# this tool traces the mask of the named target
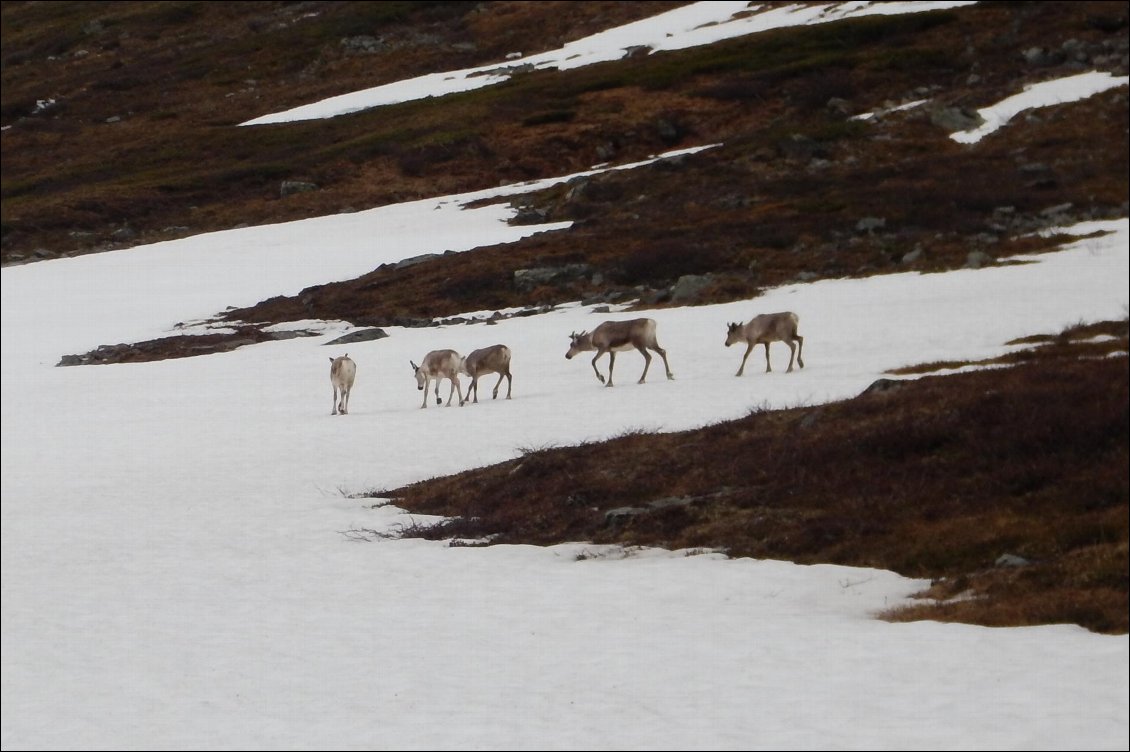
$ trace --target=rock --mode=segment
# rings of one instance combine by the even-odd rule
[[[319,187],[315,184],[303,181],[287,180],[283,180],[280,186],[280,196],[285,197],[296,193],[316,191]]]
[[[903,383],[898,380],[883,378],[875,381],[861,393],[861,395],[872,394],[881,394],[895,391],[903,387]]]
[[[712,275],[682,275],[677,281],[669,290],[670,298],[671,302],[676,302],[692,300],[705,288],[712,282]]]
[[[873,233],[874,230],[884,228],[886,224],[885,218],[869,217],[864,217],[857,222],[855,228],[857,232],[862,232]]]
[[[931,123],[950,132],[970,130],[978,127],[984,123],[984,118],[978,113],[965,108],[953,107],[930,107],[927,111]]]
[[[381,339],[389,336],[382,328],[369,328],[348,333],[324,344],[329,345],[339,345],[370,341]]]

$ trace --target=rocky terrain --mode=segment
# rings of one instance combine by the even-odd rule
[[[362,277],[214,314],[237,332],[116,344],[63,357],[62,366],[186,357],[266,341],[268,323],[337,318],[361,327],[434,325],[473,310],[537,310],[572,301],[625,302],[646,309],[754,298],[765,288],[789,282],[990,265],[1000,257],[1054,248],[1059,239],[1031,236],[1033,230],[1085,220],[1127,217],[1130,167],[1126,86],[1074,103],[1028,112],[977,145],[956,144],[947,134],[978,124],[977,111],[1035,83],[1091,70],[1128,73],[1127,4],[1120,2],[987,2],[961,8],[782,29],[660,55],[641,50],[618,61],[568,71],[532,70],[485,90],[368,110],[332,120],[237,128],[246,119],[416,75],[490,64],[517,52],[531,54],[681,5],[673,2],[240,2],[2,3],[2,228],[0,260],[5,266],[118,249],[205,232],[339,213],[574,172],[693,146],[719,146],[640,169],[600,174],[514,199],[518,222],[573,221],[572,229],[476,250],[473,267],[445,254],[375,269]],[[1127,631],[1127,359],[1080,359],[1094,348],[1079,332],[1043,332],[1028,357],[1002,372],[924,378],[904,389],[814,411],[755,416],[677,439],[701,447],[695,484],[673,466],[643,500],[596,488],[616,508],[670,497],[693,500],[652,515],[584,518],[556,480],[585,448],[536,452],[521,463],[529,488],[494,518],[477,515],[483,529],[416,531],[546,543],[581,536],[633,544],[714,547],[745,555],[887,567],[911,576],[937,577],[941,594],[976,593],[930,615],[1001,625],[1071,621],[1104,631]],[[797,452],[836,453],[850,444],[853,468],[917,467],[928,457],[942,469],[937,497],[914,486],[884,492],[909,494],[918,513],[905,519],[847,476],[826,479],[832,486],[787,493],[771,484],[742,488],[707,460],[730,441],[800,441],[791,425],[816,419]],[[404,506],[465,518],[500,470],[483,469],[453,497],[441,481],[397,492]],[[968,397],[971,387],[1011,394],[1010,409],[989,411],[1011,430],[978,432],[987,408]],[[638,434],[613,442],[625,469],[673,438]],[[1111,352],[1127,351],[1127,322],[1097,322]],[[1051,427],[1071,435],[1059,456],[1035,439]],[[951,488],[973,457],[986,451],[996,459]],[[994,566],[1007,553],[1026,565]]]

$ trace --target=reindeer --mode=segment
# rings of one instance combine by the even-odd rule
[[[577,353],[595,350],[596,354],[592,361],[593,369],[599,381],[609,387],[613,386],[612,376],[616,352],[635,349],[643,355],[646,363],[643,372],[637,383],[644,383],[652,359],[648,350],[654,350],[662,357],[668,380],[675,378],[669,367],[665,350],[658,345],[656,338],[656,321],[647,317],[626,321],[607,321],[601,324],[591,333],[583,331],[579,334],[574,332],[570,336],[571,343],[565,357],[571,360]],[[607,382],[597,367],[597,360],[606,353],[609,355],[609,372]]]
[[[452,397],[457,389],[459,393],[461,407],[464,401],[460,381],[458,376],[462,359],[456,351],[449,349],[429,351],[420,366],[409,360],[419,389],[425,393],[421,408],[426,408],[428,399],[427,391],[430,382],[435,379],[435,392],[437,405],[442,403],[439,393],[440,382],[445,378],[451,380],[451,386],[447,406],[451,405]]]
[[[747,347],[736,376],[742,377],[747,358],[756,345],[765,344],[766,372],[770,372],[769,344],[780,340],[790,347],[790,360],[787,372],[793,372],[793,357],[802,369],[804,365],[802,355],[804,338],[798,334],[798,316],[790,311],[757,315],[744,325],[740,323],[728,323],[728,330],[725,345],[728,347],[736,343],[745,342]]]
[[[356,364],[347,354],[336,358],[330,357],[331,365],[330,378],[333,389],[333,407],[331,415],[342,414],[348,414],[348,406],[349,398],[356,374]]]
[[[498,373],[499,377],[493,390],[492,398],[497,399],[500,385],[503,378],[507,379],[508,387],[506,399],[511,399],[512,377],[510,371],[511,351],[506,345],[497,344],[492,346],[475,350],[467,356],[462,359],[459,370],[472,378],[465,402],[474,394],[474,402],[477,403],[478,381],[480,376],[491,373]]]

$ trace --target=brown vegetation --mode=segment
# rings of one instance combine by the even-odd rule
[[[666,434],[631,432],[610,441],[567,447],[529,449],[510,462],[370,494],[417,513],[445,516],[445,522],[411,529],[406,535],[472,542],[550,544],[577,541],[725,551],[728,555],[880,568],[935,581],[928,604],[890,613],[892,621],[928,618],[1000,626],[1070,622],[1101,632],[1126,633],[1128,626],[1128,481],[1130,408],[1127,321],[1070,330],[1016,359],[1017,365],[891,382],[886,388],[838,403],[765,412],[699,429]],[[1030,563],[1016,567],[997,560],[1009,554]]]
[[[215,314],[235,334],[177,335],[151,342],[114,344],[64,358],[61,366],[184,357],[267,341],[266,324],[321,318],[368,326],[427,323],[473,310],[545,307],[577,300],[638,301],[640,310],[670,305],[670,286],[686,274],[710,280],[682,305],[754,298],[764,288],[790,282],[906,271],[935,272],[1055,248],[1059,240],[1030,234],[1049,225],[1127,215],[1130,111],[1124,86],[1080,102],[1030,112],[975,146],[955,144],[935,119],[939,110],[976,111],[1036,82],[1091,69],[1127,74],[1127,8],[1124,2],[979,3],[965,8],[795,28],[567,71],[530,71],[480,91],[369,110],[328,120],[242,128],[237,123],[319,99],[427,73],[499,62],[512,52],[531,54],[682,4],[675,2],[148,2],[76,3],[2,2],[0,262],[7,265],[115,249],[211,231],[352,211],[638,160],[673,149],[717,145],[692,156],[595,176],[513,199],[519,222],[572,221],[572,228],[474,252],[475,265],[445,253],[407,268],[382,266],[361,277]],[[1095,324],[1116,340],[1088,343],[1070,331],[998,360],[1004,367],[950,376],[938,371],[963,364],[926,364],[902,373],[927,376],[843,403],[757,414],[679,435],[630,433],[602,445],[530,449],[514,463],[392,491],[406,508],[451,516],[453,521],[419,534],[543,543],[580,539],[723,549],[731,554],[885,567],[937,581],[931,596],[946,599],[891,618],[943,618],[999,625],[1071,621],[1106,632],[1127,632],[1127,364],[1125,323]],[[516,284],[515,271],[566,265],[588,270],[529,288]],[[664,500],[662,509],[605,520],[606,511]],[[283,180],[311,182],[317,189],[283,196]],[[994,567],[1003,553],[1025,558],[1028,567]]]

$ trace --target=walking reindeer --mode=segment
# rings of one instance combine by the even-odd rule
[[[739,343],[746,343],[746,349],[736,376],[742,376],[749,355],[756,345],[763,344],[765,348],[766,372],[770,372],[769,343],[779,341],[784,342],[790,349],[790,361],[786,372],[792,372],[794,359],[801,368],[805,367],[802,356],[804,338],[798,334],[798,316],[792,312],[779,312],[754,316],[748,323],[729,323],[725,343],[727,347]]]
[[[493,389],[492,398],[497,399],[500,386],[504,377],[507,381],[507,388],[506,399],[511,399],[512,376],[510,371],[511,357],[511,350],[505,345],[498,344],[475,350],[461,360],[460,371],[472,378],[465,401],[469,401],[474,396],[473,402],[478,403],[478,381],[480,376],[492,373],[496,373],[500,376]]]
[[[592,360],[593,369],[599,381],[609,387],[613,386],[612,378],[616,352],[636,349],[643,355],[645,362],[643,373],[637,383],[644,383],[652,358],[649,349],[661,355],[668,380],[674,378],[668,364],[666,352],[658,343],[656,337],[656,320],[649,318],[639,318],[627,321],[607,321],[601,324],[591,333],[583,331],[579,334],[574,332],[570,336],[570,346],[565,357],[571,359],[580,352],[596,350],[596,354]],[[597,360],[607,353],[609,357],[609,370],[607,382],[597,366]]]
[[[460,406],[464,402],[462,390],[459,378],[459,372],[462,358],[456,350],[442,349],[428,352],[420,365],[409,360],[419,389],[424,392],[424,398],[420,408],[427,408],[428,396],[427,391],[431,382],[435,380],[435,392],[437,405],[442,403],[439,393],[440,382],[445,378],[451,381],[451,386],[447,406],[451,405],[453,395],[458,389]]]
[[[333,389],[333,406],[331,415],[348,414],[348,408],[349,398],[356,374],[356,364],[347,354],[336,358],[330,357],[331,365],[330,378]]]

